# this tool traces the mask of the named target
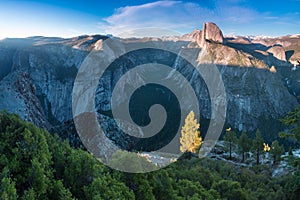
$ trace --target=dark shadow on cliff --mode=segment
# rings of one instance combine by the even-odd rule
[[[217,65],[217,67],[223,74],[223,78],[226,90],[236,102],[240,97],[243,103],[244,98],[253,97],[252,99],[258,99],[265,95],[273,95],[271,94],[265,94],[266,91],[259,81],[259,77],[266,77],[268,80],[268,76],[273,77],[279,76],[278,81],[282,81],[279,74],[273,73],[268,69],[259,69],[254,67],[234,66],[227,66]],[[248,113],[244,112],[242,117],[243,121],[242,126],[247,127],[248,131],[250,134],[255,132],[256,128],[259,128],[263,133],[266,142],[271,143],[273,140],[278,139],[278,133],[286,128],[277,120],[285,115],[283,114],[277,118],[271,117],[272,110],[266,110],[265,114],[261,114],[257,115],[253,109]],[[168,142],[164,140],[173,134],[171,129],[164,129],[164,137],[157,137],[156,139],[149,141],[145,140],[142,142],[137,140],[137,143],[127,150],[138,150],[133,146],[138,145],[138,149],[146,151],[161,143],[162,145]],[[229,103],[227,112],[234,116],[230,119],[227,118],[223,132],[225,132],[225,128],[234,126],[231,120],[235,121],[241,111],[248,108],[238,108],[236,104],[233,104],[233,99],[226,99]],[[257,76],[249,76],[244,85],[241,81],[241,77],[237,76],[237,77],[231,76],[230,72],[227,73],[226,70],[233,70],[241,72],[237,74],[243,74],[246,72],[250,74],[260,74]],[[200,127],[201,136],[205,138],[210,121],[202,115],[200,121]],[[111,118],[112,118],[111,110],[100,110],[98,112]],[[149,101],[149,95],[140,96],[139,102],[143,103]],[[140,111],[137,111],[135,117],[141,119],[143,122],[143,114],[139,115]],[[261,109],[265,105],[257,105],[257,109]],[[171,102],[166,102],[171,108],[173,103]],[[235,88],[227,88],[232,85],[235,85]],[[270,103],[265,100],[262,101],[266,104]],[[210,98],[208,97],[200,96],[200,98]],[[249,87],[253,87],[253,90],[249,90]],[[203,109],[199,111],[203,114]],[[232,78],[224,78],[230,76]],[[273,79],[277,81],[277,77]],[[252,121],[256,121],[257,125]],[[267,97],[272,99],[272,96]],[[273,107],[266,107],[269,109]],[[241,132],[242,130],[236,130]],[[146,114],[147,110],[145,110]]]
[[[288,61],[294,54],[296,52],[293,50],[288,50],[290,51],[286,51],[286,57]]]
[[[257,43],[253,43],[247,44],[235,42],[230,42],[230,39],[227,39],[226,44],[228,46],[233,48],[247,53],[260,60],[262,60],[270,67],[273,65],[277,65],[290,67],[291,65],[289,62],[285,61],[283,61],[275,57],[274,56],[272,53],[266,53],[267,50],[273,46],[268,46],[261,44]],[[291,51],[286,52],[286,54],[287,56],[288,54],[287,61],[292,55],[290,54],[294,52]],[[279,45],[273,45],[276,46],[281,46]]]

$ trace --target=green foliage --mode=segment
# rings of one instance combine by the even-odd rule
[[[147,174],[148,179],[152,188],[153,188],[153,192],[155,199],[166,199],[164,200],[172,199],[176,199],[177,195],[176,191],[174,188],[174,178],[170,176],[174,175],[165,170],[161,170],[159,171],[154,172],[151,174]],[[138,175],[136,176],[140,176],[142,175]]]
[[[275,165],[279,160],[280,162],[281,156],[284,152],[284,147],[280,145],[279,144],[277,140],[276,140],[272,142],[270,153],[271,153],[274,159],[273,162]]]
[[[106,167],[101,164],[87,152],[80,149],[72,149],[66,142],[62,142],[57,136],[52,137],[49,133],[21,120],[18,116],[9,114],[4,112],[0,112],[0,167],[2,179],[1,186],[6,190],[0,189],[2,199],[13,199],[18,196],[21,199],[65,199],[73,199],[73,197],[80,199],[89,199],[90,195],[99,184],[100,179],[103,186],[102,190],[98,190],[101,194],[103,198],[109,197],[113,198],[122,196],[130,198],[133,197],[132,191],[127,188],[125,184],[110,176]]]
[[[259,164],[260,156],[260,155],[262,152],[264,147],[263,145],[264,141],[261,134],[260,130],[257,130],[256,133],[256,135],[253,141],[253,150],[255,151],[256,155],[256,164]]]
[[[293,111],[288,113],[287,116],[280,120],[280,121],[286,125],[288,125],[290,129],[289,130],[286,134],[286,132],[281,132],[279,133],[279,137],[284,138],[291,137],[295,139],[296,139],[297,142],[300,143],[300,106]],[[300,159],[295,159],[294,163],[296,166],[300,166]],[[292,155],[292,150],[290,147],[289,151],[289,155]]]
[[[177,184],[178,184],[178,196],[182,197],[185,199],[207,199],[212,200],[217,198],[218,197],[217,192],[212,192],[215,190],[212,190],[206,191],[200,183],[191,181],[186,179],[181,179],[183,180],[179,180]]]
[[[235,181],[227,180],[220,180],[220,181],[214,184],[213,187],[214,189],[220,193],[221,197],[225,199],[236,200],[244,200],[248,199],[246,193],[246,191],[242,189],[240,183]]]
[[[78,150],[74,150],[72,149],[69,156],[66,159],[64,164],[65,164],[63,177],[64,183],[76,197],[83,198],[84,196],[84,192],[83,190],[84,186],[89,185],[91,184],[94,177],[98,174],[104,173],[103,172],[103,168],[99,167],[97,162],[89,153],[79,149]]]
[[[85,198],[88,199],[94,200],[103,199],[134,199],[134,195],[132,191],[129,191],[127,187],[122,183],[114,179],[111,176],[107,175],[103,177],[99,177],[94,180],[90,186],[88,186],[84,187],[85,194]]]
[[[147,181],[147,177],[148,176],[140,174],[142,175],[134,175],[131,180],[132,180],[132,183],[134,183],[133,189],[135,194],[136,199],[153,200],[155,199],[155,197],[153,193],[153,189],[148,180]]]
[[[60,180],[53,180],[52,185],[52,190],[49,194],[49,199],[59,199],[70,200],[74,198],[72,198],[72,194],[68,189],[67,190],[64,186],[62,181]]]
[[[287,116],[280,120],[283,124],[290,126],[290,130],[288,133],[282,132],[279,133],[279,137],[283,137],[282,138],[286,137],[290,137],[295,138],[300,144],[300,107],[299,107],[294,110],[295,111],[289,112]]]
[[[1,194],[1,199],[6,200],[16,200],[18,196],[17,193],[15,186],[15,182],[12,181],[11,178],[4,177],[1,182],[1,190],[0,188]]]
[[[293,174],[294,175],[290,175],[286,177],[285,176],[283,182],[285,183],[284,187],[287,192],[289,199],[298,200],[300,195],[300,172],[298,169],[298,171]]]
[[[159,199],[163,200],[176,199],[268,199],[272,200],[279,199],[297,199],[300,194],[300,172],[296,171],[293,175],[289,174],[281,177],[272,177],[272,171],[268,165],[257,165],[253,167],[242,167],[220,160],[216,161],[208,158],[201,159],[193,158],[176,162],[163,169],[148,173],[137,174],[123,173],[110,169],[99,162],[84,150],[71,148],[69,144],[43,130],[36,128],[32,124],[22,121],[19,117],[1,112],[0,117],[0,195],[0,199],[22,199],[27,200],[46,199],[88,199],[143,199],[148,200]],[[112,162],[126,164],[134,154],[119,152],[111,158]],[[263,146],[263,141],[259,131],[252,146],[261,153]],[[144,157],[141,162],[130,162],[134,167],[143,168],[143,162],[148,162]],[[239,144],[245,145],[245,136],[240,136]],[[280,150],[280,146],[273,142],[274,149]],[[242,151],[247,152],[249,147],[245,146]]]
[[[237,141],[236,133],[229,128],[229,130],[226,130],[226,134],[224,135],[224,139],[227,143],[229,148],[229,152],[230,154],[229,159],[232,159],[232,149],[234,144],[238,142]]]
[[[280,121],[287,125],[293,125],[299,123],[300,115],[300,107],[297,108],[293,111],[288,113],[288,115],[282,119]]]
[[[45,136],[45,132],[35,127],[31,124],[21,121],[16,115],[10,116],[6,113],[0,113],[0,147],[1,157],[0,168],[1,170],[5,168],[9,170],[10,175],[16,182],[17,191],[21,194],[30,187],[32,187],[36,194],[37,198],[43,198],[48,191],[49,187],[47,187],[50,181],[52,175],[51,166],[51,154],[49,151]]]
[[[36,199],[36,195],[33,189],[28,189],[30,190],[25,190],[25,191],[21,199],[24,200],[35,200]]]
[[[238,141],[239,147],[239,149],[242,153],[242,162],[244,162],[245,158],[245,153],[250,151],[251,149],[252,142],[250,138],[249,138],[245,132],[242,132],[242,133]]]

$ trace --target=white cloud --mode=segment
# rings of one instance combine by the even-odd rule
[[[212,14],[211,10],[201,7],[197,4],[193,3],[187,3],[179,1],[156,1],[158,2],[149,3],[141,5],[135,6],[129,6],[118,8],[112,16],[105,18],[103,23],[100,23],[100,27],[105,29],[106,33],[111,33],[115,35],[119,35],[123,32],[127,32],[133,29],[152,28],[157,28],[170,29],[185,33],[186,30],[190,31],[197,28],[200,28],[202,24],[201,21],[205,19],[211,18]],[[165,34],[169,35],[173,31],[168,31],[170,32]],[[150,35],[156,33],[148,33],[150,37]]]
[[[175,30],[184,34],[195,29],[202,29],[202,22],[212,21],[216,23],[226,30],[237,28],[237,26],[251,23],[253,21],[258,19],[261,15],[254,10],[239,5],[245,0],[216,0],[214,3],[207,6],[194,3],[178,1],[160,1],[134,6],[129,6],[118,8],[113,15],[106,18],[99,25],[104,32],[118,36],[123,35],[135,36],[133,29],[154,28],[162,28],[171,30]],[[158,34],[150,31],[147,36],[156,36]],[[165,33],[165,35],[170,35],[171,32]],[[125,32],[128,34],[123,34]]]

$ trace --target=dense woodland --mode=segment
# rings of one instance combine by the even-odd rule
[[[119,172],[103,165],[87,152],[79,148],[72,148],[67,141],[63,141],[58,136],[49,134],[48,132],[22,120],[16,115],[0,112],[0,199],[85,199],[89,200],[104,199],[205,199],[273,199],[299,199],[300,193],[300,178],[299,161],[291,155],[290,163],[293,168],[290,173],[272,178],[272,169],[269,165],[265,165],[258,162],[252,166],[238,166],[226,161],[217,161],[210,158],[201,159],[193,157],[185,159],[181,159],[165,168],[154,172],[142,174],[132,174]],[[274,166],[278,163],[283,152],[280,144],[275,141],[269,146],[263,143],[263,138],[258,130],[255,138],[249,138],[245,132],[238,137],[229,129],[224,136],[230,151],[234,150],[231,145],[237,146],[243,162],[246,152],[251,151],[259,156],[268,150],[274,157]],[[291,127],[289,133],[280,133],[280,137],[293,137],[299,140],[299,109],[289,115],[281,121]]]

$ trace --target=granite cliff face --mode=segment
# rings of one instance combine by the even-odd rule
[[[213,42],[222,44],[224,39],[223,36],[222,32],[217,25],[211,22],[207,22],[203,24],[203,29],[201,33],[200,41],[198,43],[203,47],[205,46],[207,42]]]
[[[18,73],[11,73],[4,78],[1,82],[0,88],[1,94],[1,101],[0,106],[1,104],[2,109],[5,109],[10,112],[19,114],[22,118],[28,121],[32,122],[38,126],[47,128],[51,128],[51,125],[48,120],[45,114],[44,109],[41,104],[37,96],[36,89],[31,79],[29,74],[24,72],[20,72]]]
[[[72,118],[70,106],[71,102],[71,95],[74,79],[77,73],[77,68],[80,64],[88,52],[79,50],[60,42],[68,42],[61,39],[51,38],[29,38],[20,41],[16,41],[12,39],[4,40],[1,46],[1,51],[5,51],[7,47],[13,52],[11,57],[5,57],[0,62],[3,63],[11,63],[9,67],[8,73],[1,81],[1,86],[4,87],[4,84],[11,85],[16,81],[14,77],[19,77],[19,74],[26,73],[28,81],[31,80],[27,84],[32,83],[35,90],[35,96],[42,107],[44,118],[48,119],[53,124],[65,121]],[[9,98],[5,94],[2,98],[0,103],[9,102],[14,106],[23,108],[16,100],[18,95],[21,100],[30,104],[32,101],[22,94],[22,91],[17,92]],[[1,109],[11,110],[15,108],[5,106],[0,104]],[[28,111],[35,113],[35,109],[31,107]],[[28,110],[22,110],[25,114]],[[17,74],[11,78],[12,74]],[[39,115],[35,117],[38,118]]]
[[[300,75],[299,67],[290,63],[290,58],[297,59],[294,55],[299,55],[297,48],[287,51],[292,46],[286,44],[287,38],[276,40],[278,45],[274,44],[274,38],[260,43],[255,39],[239,37],[232,38],[224,37],[220,29],[214,23],[205,23],[202,31],[197,30],[182,39],[178,38],[174,41],[154,38],[134,39],[120,39],[121,43],[129,43],[150,42],[158,46],[169,45],[173,48],[183,51],[196,50],[200,52],[198,58],[198,63],[215,63],[221,73],[226,88],[228,105],[226,120],[227,125],[239,130],[252,131],[259,127],[264,127],[267,123],[271,124],[286,113],[298,106],[297,97],[300,93],[299,79]],[[102,50],[102,41],[108,37],[97,35],[92,36],[82,36],[68,39],[36,37],[21,39],[7,39],[0,41],[0,109],[19,114],[23,118],[48,129],[68,123],[72,120],[71,103],[73,84],[79,68],[84,59],[92,49]],[[180,61],[172,55],[165,52],[154,55],[142,54],[134,55],[106,74],[102,80],[104,84],[100,83],[97,92],[97,109],[103,120],[111,108],[108,100],[112,92],[111,84],[115,83],[130,66],[138,64],[146,60],[150,61],[154,58],[159,59],[167,65],[172,66],[182,73],[192,73],[185,67],[186,63]],[[200,98],[200,104],[203,118],[207,119],[211,118],[209,96],[205,89],[205,83],[194,76],[190,76],[189,81],[194,87]],[[276,136],[278,127],[274,126],[272,130],[264,130]],[[130,80],[125,80],[124,87],[136,84]],[[116,136],[110,136],[114,138],[123,138]],[[123,46],[117,47],[122,51]],[[123,100],[119,99],[120,105]],[[130,146],[128,141],[125,145]],[[205,50],[205,55],[201,54]],[[108,126],[112,123],[108,121]]]
[[[273,56],[277,59],[285,62],[287,61],[285,53],[285,49],[280,45],[275,45],[277,46],[273,46],[268,49],[267,52],[273,54]]]

